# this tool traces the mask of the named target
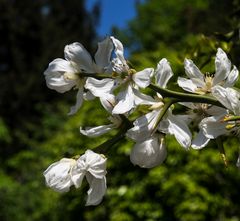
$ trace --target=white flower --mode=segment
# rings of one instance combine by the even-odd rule
[[[161,95],[157,93],[157,96],[154,101],[150,109],[154,110],[142,116],[134,121],[134,127],[127,131],[127,136],[134,140],[138,142],[143,141],[151,137],[157,130],[162,133],[174,135],[177,140],[182,147],[187,148],[191,145],[191,134],[188,127],[186,123],[186,117],[179,115],[173,115],[169,108],[160,122],[159,121],[159,117],[162,111],[165,104]],[[173,75],[170,65],[166,59],[162,59],[159,63],[157,69],[155,73],[156,74],[155,79],[158,86],[165,88],[168,81]]]
[[[111,36],[111,39],[114,45],[116,58],[112,59],[111,64],[111,68],[115,73],[115,80],[109,79],[98,80],[93,78],[88,78],[85,85],[85,88],[90,90],[94,96],[102,98],[107,96],[112,95],[114,89],[120,86],[124,89],[119,92],[116,98],[116,104],[112,112],[114,114],[121,114],[126,113],[135,107],[140,104],[145,104],[152,101],[150,97],[139,92],[137,87],[143,88],[147,87],[150,83],[150,78],[153,73],[153,68],[147,68],[139,72],[129,68],[126,61],[124,57],[124,51],[122,43],[117,39]],[[151,101],[146,101],[149,99]]]
[[[87,150],[84,155],[81,156],[77,161],[77,171],[85,175],[88,182],[90,186],[90,188],[87,193],[88,193],[88,197],[87,200],[86,205],[97,205],[101,202],[103,197],[105,194],[107,186],[106,185],[106,161],[107,159],[101,155],[97,154],[90,150]],[[77,179],[79,180],[76,180],[78,188],[81,185],[82,179]]]
[[[238,116],[240,116],[240,93],[237,91],[231,88],[225,88],[220,86],[216,86],[212,89],[212,93],[218,100],[218,101],[226,107],[229,113],[227,114],[218,115],[210,117],[203,119],[200,125],[203,131],[205,136],[211,139],[214,139],[220,135],[233,133],[239,136],[240,133],[239,120],[231,120],[231,117]]]
[[[204,118],[215,115],[221,115],[226,114],[226,110],[223,108],[207,104],[203,103],[198,103],[184,102],[179,103],[189,108],[191,110],[189,111],[188,112],[188,117],[189,123],[190,123],[194,124],[191,126],[196,127],[200,128],[199,129],[199,131],[196,135],[192,141],[191,147],[194,149],[201,149],[207,145],[210,140],[210,139],[205,136],[201,127],[199,127],[199,124]]]
[[[52,61],[49,65],[47,69],[44,73],[47,85],[50,89],[54,89],[58,92],[63,93],[72,89],[78,89],[77,97],[77,101],[75,105],[71,109],[69,114],[75,114],[81,106],[84,98],[88,98],[89,94],[84,95],[84,85],[87,78],[81,75],[81,73],[111,73],[110,62],[111,55],[113,48],[113,44],[110,38],[106,38],[106,39],[98,44],[98,49],[95,55],[93,60],[91,56],[85,48],[80,43],[76,42],[66,46],[64,50],[65,59],[58,58]]]
[[[72,159],[64,158],[59,161],[52,164],[44,171],[43,175],[45,176],[46,184],[48,186],[58,192],[65,192],[69,191],[70,186],[74,185],[73,179],[74,181],[76,174],[73,174],[73,171],[76,170],[76,160]]]
[[[43,173],[46,181],[46,185],[58,192],[68,192],[70,188],[73,184],[78,189],[81,185],[83,179],[85,175],[90,187],[88,191],[88,196],[86,205],[96,205],[100,203],[106,191],[106,158],[101,155],[97,154],[90,150],[87,150],[84,155],[80,156],[78,160],[64,158],[61,160],[50,165]]]
[[[160,165],[165,159],[167,155],[167,152],[165,144],[163,135],[154,135],[146,140],[142,142],[142,141],[137,142],[132,149],[130,156],[130,158],[131,162],[135,165],[137,165],[143,168],[151,168]]]
[[[212,93],[211,92],[212,88],[217,85],[221,85],[224,87],[230,87],[234,85],[238,78],[238,71],[236,67],[234,65],[232,71],[231,68],[231,63],[226,54],[221,48],[218,48],[215,61],[215,72],[214,76],[207,73],[204,75],[193,62],[193,61],[189,59],[185,59],[184,63],[185,67],[185,71],[189,79],[184,78],[180,77],[178,79],[178,85],[184,89],[185,90],[189,92],[200,94]]]
[[[139,92],[138,88],[146,88],[150,84],[151,78],[153,74],[154,68],[147,68],[141,71],[137,72],[134,70],[130,69],[124,57],[124,51],[122,43],[118,40],[112,37],[111,38],[115,47],[115,53],[117,57],[112,61],[113,65],[113,69],[116,73],[120,74],[121,79],[117,79],[123,90],[120,91],[116,98],[117,103],[113,109],[112,114],[121,114],[126,113],[140,104],[148,104],[152,102],[151,97],[143,94]]]

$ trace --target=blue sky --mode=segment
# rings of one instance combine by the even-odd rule
[[[126,26],[127,21],[135,17],[136,13],[135,8],[135,0],[100,0],[102,5],[101,8],[101,13],[100,22],[97,31],[100,36],[104,36],[112,34],[111,33],[111,28],[113,25],[122,28]],[[86,0],[86,4],[88,9],[90,9],[94,3],[98,0]]]

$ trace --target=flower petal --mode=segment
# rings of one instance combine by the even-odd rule
[[[100,101],[102,105],[105,109],[106,110],[110,113],[112,113],[112,111],[114,107],[116,102],[115,97],[113,94],[107,94],[106,96],[100,97]]]
[[[110,37],[114,45],[115,49],[115,53],[120,62],[125,66],[128,66],[124,57],[124,49],[122,43],[117,39],[112,36]]]
[[[221,116],[214,116],[205,118],[200,122],[199,126],[202,130],[205,136],[210,139],[214,139],[221,135],[229,133],[228,132],[226,129],[227,122],[222,122],[222,120],[224,116],[220,115]]]
[[[220,86],[216,85],[218,86],[216,86],[212,88],[212,92],[213,96],[217,98],[219,102],[223,104],[226,108],[234,112],[234,114],[239,115],[240,113],[240,103],[239,101],[240,97],[240,93],[235,90],[231,88],[224,88]]]
[[[131,85],[128,85],[126,89],[127,90],[124,90],[119,93],[116,98],[118,102],[114,108],[113,109],[112,114],[122,114],[127,112],[131,110],[134,106],[135,101],[133,100],[135,99]]]
[[[46,185],[58,192],[65,192],[69,191],[71,185],[73,184],[71,178],[71,168],[76,162],[75,160],[66,158],[64,158],[59,161],[52,164],[45,170],[43,174],[45,178],[46,182]]]
[[[201,149],[207,145],[210,140],[210,139],[206,137],[201,129],[200,129],[199,133],[197,133],[196,137],[193,139],[191,147],[194,149]]]
[[[162,58],[164,59],[161,59],[157,66],[157,68],[155,72],[155,80],[157,85],[161,87],[166,88],[166,86],[169,80],[173,75],[173,73],[169,63],[167,60],[168,59]]]
[[[84,130],[81,126],[80,129],[80,131],[83,135],[91,137],[95,137],[99,136],[108,132],[114,128],[114,125],[112,124],[108,124],[110,125],[104,125],[93,127],[86,127]]]
[[[191,140],[192,136],[190,131],[186,123],[180,120],[182,119],[177,116],[178,115],[172,115],[169,111],[168,116],[164,121],[160,123],[160,125],[159,130],[169,134],[174,135],[179,144],[183,147],[187,149],[191,144]]]
[[[95,72],[94,65],[93,61],[89,53],[84,47],[81,43],[76,42],[69,45],[66,45],[64,50],[65,58],[65,59],[69,61],[73,61],[79,68],[81,71],[89,73],[93,73]]]
[[[81,186],[83,179],[85,175],[85,172],[80,171],[76,170],[75,169],[71,175],[71,179],[75,187],[78,188]]]
[[[228,75],[230,71],[231,67],[231,63],[226,54],[221,48],[218,48],[217,55],[216,53],[215,66],[215,74],[213,80],[213,85],[215,85],[219,83],[225,79]]]
[[[180,87],[184,89],[183,90],[193,93],[196,93],[197,89],[197,85],[190,79],[182,78],[183,77],[178,77],[178,78],[177,82]]]
[[[81,106],[83,102],[83,87],[80,87],[77,93],[76,100],[76,104],[70,108],[70,113],[69,111],[68,115],[72,115],[76,113],[79,109]]]
[[[152,105],[157,102],[150,96],[142,93],[138,90],[134,88],[132,89],[133,91],[135,99],[134,97],[135,106],[136,105]]]
[[[64,73],[73,73],[73,74],[77,72],[77,70],[72,66],[70,62],[63,59],[58,58],[58,59],[53,60],[49,65],[47,69],[46,69],[44,73],[46,81],[48,88],[53,89],[60,93],[63,93],[70,90],[70,89],[76,85],[76,80],[71,80],[64,77]]]
[[[112,54],[113,48],[113,44],[110,38],[108,36],[107,38],[102,41],[103,42],[98,43],[98,49],[95,55],[95,61],[97,65],[103,69],[109,66],[110,62],[111,52]]]
[[[100,80],[94,78],[88,77],[87,79],[84,87],[89,90],[90,90],[93,95],[97,97],[103,97],[110,93],[113,89],[115,84],[114,81],[114,80],[107,78]]]
[[[159,113],[160,115],[160,110],[155,110],[153,111],[148,113],[136,119],[133,124],[134,124],[134,127],[128,130],[127,134],[126,135],[130,138],[138,142],[143,141],[149,138],[151,135],[154,129],[157,125],[156,125],[158,117]]]
[[[137,142],[132,149],[130,156],[130,158],[131,162],[135,165],[137,165],[143,168],[151,168],[160,165],[166,159],[167,153],[166,147],[165,145],[164,138],[162,137],[154,136],[142,142]]]
[[[235,67],[234,65],[232,70],[227,77],[227,78],[223,86],[223,87],[227,88],[225,87],[230,87],[234,86],[234,85],[238,79],[238,77],[239,73],[237,67],[236,69],[236,65]]]
[[[201,80],[202,81],[204,81],[204,76],[198,68],[193,62],[193,61],[189,59],[185,59],[184,61],[184,65],[185,71],[188,77],[191,78],[197,78]]]
[[[107,187],[106,184],[106,178],[104,177],[101,179],[97,179],[92,176],[89,174],[87,174],[86,177],[88,182],[90,186],[90,188],[87,193],[88,194],[87,203],[86,201],[86,206],[94,205],[98,205],[102,200],[104,195],[105,195]]]
[[[152,68],[147,68],[143,70],[132,75],[132,78],[135,83],[140,87],[142,88],[146,88],[150,84],[151,80],[151,76],[154,71],[154,69]]]

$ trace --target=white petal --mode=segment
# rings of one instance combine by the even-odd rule
[[[87,193],[88,193],[88,197],[87,199],[86,206],[94,205],[98,205],[102,200],[104,195],[105,195],[107,187],[106,184],[106,179],[105,177],[101,179],[97,179],[93,177],[92,176],[87,174],[86,177],[88,182],[90,186],[90,188]]]
[[[212,92],[213,96],[217,98],[219,102],[223,104],[226,108],[232,111],[237,115],[240,114],[240,103],[239,101],[240,97],[240,93],[235,90],[231,88],[224,88],[220,86],[216,85],[218,86],[216,86],[212,88]]]
[[[134,97],[135,106],[136,105],[152,105],[157,102],[150,96],[142,93],[138,90],[134,88],[132,89],[133,91],[135,99]]]
[[[112,94],[107,94],[106,96],[102,97],[100,97],[100,101],[102,105],[105,109],[106,110],[110,113],[112,113],[112,111],[116,103],[115,96]]]
[[[117,104],[114,108],[112,112],[112,114],[122,114],[127,112],[131,110],[134,106],[135,101],[133,100],[135,99],[131,85],[128,85],[126,89],[127,90],[122,91],[117,95],[117,99],[118,103]]]
[[[91,150],[87,150],[84,155],[80,156],[80,157],[77,161],[77,167],[82,171],[86,171],[96,178],[98,179],[102,179],[106,174],[106,163],[107,159],[102,155],[96,153]]]
[[[166,86],[169,80],[173,75],[173,73],[169,63],[167,60],[168,59],[162,58],[164,59],[161,59],[157,66],[157,68],[155,72],[155,80],[157,85],[161,87],[166,88]]]
[[[159,129],[161,130],[163,129],[163,133],[165,131],[170,134],[175,136],[175,137],[178,142],[182,147],[186,148],[190,147],[191,143],[191,140],[192,136],[190,131],[186,123],[184,122],[176,115],[175,116],[169,113],[168,116],[165,121],[166,121],[167,125],[166,123],[167,128],[166,128],[162,128],[165,123],[166,122],[161,123]]]
[[[226,88],[227,92],[227,96],[231,103],[232,109],[235,115],[240,115],[240,93],[232,88]]]
[[[115,53],[117,57],[121,62],[122,64],[127,66],[126,59],[125,61],[124,54],[124,49],[122,43],[117,39],[112,36],[110,37],[114,45],[115,49]]]
[[[213,81],[213,85],[215,85],[219,83],[225,79],[228,75],[230,71],[231,67],[231,63],[226,54],[221,48],[218,48],[217,55],[216,53],[215,66],[215,73]]]
[[[94,127],[87,127],[83,129],[84,128],[80,127],[80,131],[83,135],[91,137],[95,137],[99,136],[108,132],[114,128],[114,125],[112,124],[108,124],[110,125],[105,125]]]
[[[71,174],[70,172],[72,167],[76,162],[75,160],[71,159],[64,158],[59,161],[52,164],[44,171],[43,175],[45,176],[46,184],[48,186],[58,192],[65,192],[69,191],[70,186],[73,184],[71,178]]]
[[[127,134],[126,135],[130,138],[134,140],[139,142],[147,139],[150,137],[154,129],[157,125],[156,125],[158,117],[160,113],[160,110],[154,110],[154,111],[147,113],[147,114],[140,117],[134,121],[134,127],[128,130]]]
[[[68,115],[72,115],[76,113],[79,109],[81,106],[83,102],[83,87],[80,87],[77,93],[76,99],[76,103],[75,105],[71,107],[70,112],[69,111]]]
[[[106,39],[99,43],[98,44],[98,49],[95,55],[95,61],[98,66],[102,68],[106,68],[110,63],[110,59],[113,48],[113,44],[110,38],[108,36]]]
[[[178,78],[177,82],[180,87],[184,89],[183,90],[194,93],[196,93],[197,87],[197,86],[191,79],[181,78],[183,77],[178,77]]]
[[[74,170],[71,175],[71,179],[75,187],[78,188],[81,186],[83,179],[85,175],[85,172],[80,171],[76,170]]]
[[[198,68],[193,62],[193,61],[189,59],[185,59],[184,61],[184,65],[185,71],[188,77],[191,78],[197,78],[201,80],[202,81],[204,81],[204,76]]]
[[[236,65],[235,67],[234,65],[232,70],[227,77],[226,81],[223,86],[224,87],[230,87],[234,86],[234,85],[238,79],[238,77],[239,73],[237,67],[236,69]]]
[[[44,73],[45,76],[52,72],[56,72],[65,73],[65,72],[70,73],[75,73],[79,71],[79,70],[76,69],[72,64],[72,63],[66,60],[60,58],[56,58],[58,59],[54,59],[51,63],[50,62],[48,67],[47,69]]]
[[[224,116],[211,116],[213,117],[209,117],[205,118],[200,122],[199,127],[202,129],[205,136],[210,139],[214,139],[221,135],[229,133],[228,132],[226,129],[227,122],[222,122],[222,120]]]
[[[154,71],[154,69],[152,68],[147,68],[143,70],[134,74],[133,74],[132,78],[135,83],[140,87],[142,88],[146,88],[150,84],[151,80],[151,76]]]
[[[85,84],[85,88],[91,91],[92,94],[97,97],[103,97],[110,93],[113,89],[115,84],[114,81],[114,80],[107,78],[100,80],[93,78],[89,77],[86,82]]]
[[[197,133],[196,137],[193,139],[191,147],[194,149],[201,149],[207,145],[210,140],[210,139],[206,137],[201,129],[200,129],[199,133]]]
[[[132,149],[130,156],[130,158],[131,162],[135,165],[137,165],[143,168],[151,168],[160,165],[165,159],[167,155],[167,152],[164,140],[165,139],[155,136],[148,139],[143,142],[137,142]]]
[[[84,47],[83,45],[77,42],[76,42],[69,45],[66,45],[64,51],[65,57],[67,60],[75,62],[79,68],[80,69],[85,72],[89,73],[93,73],[95,72],[94,68],[94,64],[92,59],[89,53]]]

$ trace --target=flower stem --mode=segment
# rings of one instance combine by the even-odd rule
[[[228,163],[225,152],[224,148],[223,143],[220,137],[217,137],[216,140],[217,145],[220,153],[220,155],[223,161],[226,168],[227,168],[228,164]]]
[[[170,107],[170,106],[178,101],[177,99],[171,99],[166,102],[165,103],[158,116],[158,118],[155,124],[151,133],[153,135],[156,131],[158,127],[159,124],[163,118],[167,111]]]
[[[132,122],[127,119],[124,115],[120,115],[121,118],[123,123],[122,124],[118,133],[110,139],[101,144],[94,148],[94,150],[98,151],[100,153],[104,153],[108,150],[107,149],[111,147],[118,142],[124,138],[127,131],[129,129],[132,127]]]
[[[79,76],[84,77],[90,77],[98,79],[102,80],[101,79],[109,78],[113,78],[111,74],[105,74],[91,73],[79,73]]]
[[[174,98],[178,99],[177,102],[186,102],[201,103],[205,103],[215,105],[221,107],[223,107],[223,105],[213,97],[208,96],[204,95],[199,95],[187,93],[173,91],[171,90],[159,87],[153,84],[150,84],[148,87],[156,92],[160,93],[163,97]]]

